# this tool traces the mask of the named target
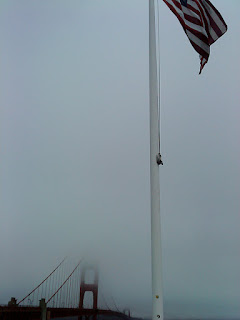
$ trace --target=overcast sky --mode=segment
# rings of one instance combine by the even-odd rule
[[[148,34],[148,0],[1,0],[0,5],[0,94],[1,118],[0,207],[1,213],[0,236],[0,303],[6,303],[12,295],[20,299],[44,278],[66,255],[83,256],[98,260],[104,284],[121,307],[131,307],[135,315],[150,316],[151,310],[149,143]],[[228,32],[212,46],[210,60],[199,77],[199,55],[194,51],[176,18],[160,0],[161,73],[162,126],[161,130],[163,166],[160,173],[164,295],[165,314],[170,317],[227,318],[240,317],[240,261],[239,246],[240,204],[239,197],[240,183],[239,112],[240,102],[240,36],[240,0],[212,0],[223,16],[229,28]]]

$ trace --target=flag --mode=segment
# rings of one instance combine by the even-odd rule
[[[221,15],[218,11],[209,0],[163,0],[174,14],[176,15],[182,26],[191,43],[195,50],[199,53],[200,57],[200,74],[204,66],[207,62],[210,54],[210,46],[227,31],[227,26]]]

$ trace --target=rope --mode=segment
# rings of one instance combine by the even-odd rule
[[[157,108],[158,120],[157,118],[158,124],[158,153],[156,156],[156,161],[158,165],[163,165],[163,163],[161,157],[161,118],[160,120],[161,111],[160,84],[160,57],[160,23],[159,4],[158,0],[156,5],[156,1],[154,4],[155,13],[157,11],[157,19],[155,19],[155,26],[156,48],[156,53],[157,73],[157,80],[156,78],[157,84]],[[157,22],[157,26],[156,25],[156,20]],[[157,6],[157,10],[156,10],[156,6]],[[157,32],[156,29],[156,27],[157,28]]]
[[[160,97],[161,89],[160,64],[160,17],[159,2],[160,1],[156,0],[157,2],[157,50],[156,54],[157,60],[158,69],[157,72],[158,90],[158,130],[159,154],[161,154],[161,95]]]
[[[68,257],[65,257],[60,263],[47,277],[35,288],[26,296],[19,302],[18,301],[18,305],[22,302],[33,293],[49,278],[62,264],[66,259]]]

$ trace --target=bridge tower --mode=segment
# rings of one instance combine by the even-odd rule
[[[128,315],[126,316],[130,318],[131,316],[130,309],[127,308],[123,310],[123,313],[126,315]]]
[[[98,271],[96,267],[91,265],[85,265],[82,270],[81,273],[80,295],[79,304],[79,308],[81,309],[83,308],[84,296],[86,292],[92,292],[93,294],[93,309],[95,310],[97,309],[98,297]],[[86,272],[89,271],[93,271],[94,273],[94,279],[93,283],[86,283]]]

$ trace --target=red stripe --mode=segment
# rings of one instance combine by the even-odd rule
[[[226,28],[227,31],[227,25],[224,20],[220,13],[213,5],[209,0],[205,0],[206,4],[207,2],[209,6],[214,10],[216,14],[222,22]]]
[[[193,33],[200,39],[205,43],[208,45],[209,45],[209,41],[208,37],[207,37],[202,33],[198,31],[196,31],[192,28],[189,26],[187,26],[185,22],[173,7],[169,4],[170,5],[167,5],[172,7],[172,12],[178,17],[179,21],[182,20],[182,22],[181,23],[184,29],[187,29]],[[178,8],[178,9],[182,11],[182,7],[180,3],[176,0],[172,0],[172,1]],[[204,26],[200,24],[199,23],[199,19],[197,24],[194,21],[194,19],[197,19],[193,17],[187,16],[190,18],[185,20],[189,21],[194,23],[197,25],[199,25]],[[184,17],[185,19],[185,14],[183,13]],[[200,16],[199,12],[198,15]],[[192,18],[192,22],[191,19],[191,17]]]
[[[186,30],[188,30],[198,38],[206,44],[209,45],[208,40],[208,38],[203,34],[193,29],[186,25],[184,21],[180,15],[178,13],[174,7],[165,0],[163,0],[170,9],[176,16],[181,24],[186,34]],[[194,47],[197,51],[197,52],[201,54],[201,56],[203,52],[205,53],[204,56],[207,54],[208,56],[208,53],[206,52],[201,48],[197,45]],[[192,44],[194,43],[193,41],[189,39]],[[195,48],[200,48],[200,50],[199,51]],[[175,0],[171,0],[173,1]]]
[[[186,19],[189,21],[198,25],[202,26],[205,30],[208,36],[208,40],[207,44],[212,44],[214,41],[211,36],[209,31],[208,22],[206,18],[205,14],[201,6],[197,0],[193,0],[197,6],[199,10],[198,12],[197,9],[193,8],[192,6],[188,5],[188,8],[195,13],[197,13],[201,20],[201,22],[196,18],[192,17],[192,19]],[[183,15],[186,17],[186,14]]]
[[[209,0],[191,0],[194,2],[198,9],[194,8],[193,6],[188,3],[186,7],[188,10],[185,9],[181,4],[179,0],[163,0],[169,8],[176,16],[181,24],[185,32],[188,37],[191,44],[195,50],[199,53],[201,58],[201,62],[200,73],[208,60],[210,53],[210,45],[213,43],[227,31],[227,26],[221,15],[218,11],[212,4]],[[198,31],[187,25],[188,22],[199,27],[203,28],[202,32]],[[216,37],[219,37],[215,40],[213,39],[210,33],[214,32],[216,33]],[[205,44],[203,49],[200,44],[202,43],[198,44],[198,40]],[[192,37],[196,37],[195,41],[190,38]],[[181,11],[181,14],[178,13],[178,10]],[[224,29],[225,26],[225,30],[222,31],[220,28]]]
[[[187,26],[186,29],[187,30],[189,31],[193,34],[199,39],[207,45],[209,46],[208,38],[202,33],[193,29],[192,29]]]
[[[201,20],[201,16],[200,12],[188,3],[187,4],[187,9],[188,9],[193,12],[197,15],[198,15],[200,20]],[[178,9],[182,11],[185,14],[182,8],[182,6],[180,2],[178,1],[180,0],[171,0],[171,2],[173,2]]]
[[[201,3],[205,10],[207,16],[208,16],[210,23],[210,25],[215,32],[217,34],[218,38],[222,36],[225,33],[223,32],[222,32],[212,17],[210,13],[207,9],[206,4],[205,6],[204,1],[208,2],[205,0],[203,1],[201,0],[197,0]],[[223,21],[225,23],[223,19],[220,20]],[[217,40],[216,38],[215,42]],[[214,8],[213,5],[212,7]]]
[[[214,43],[218,38],[215,41],[212,37],[210,33],[210,31],[209,26],[211,29],[210,21],[210,19],[208,23],[207,18],[208,17],[207,12],[208,12],[202,4],[203,3],[197,0],[194,0],[195,2],[198,6],[200,11],[201,11],[203,19],[204,19],[205,24],[205,28],[209,38],[209,43],[210,45]],[[213,27],[212,29],[214,30]]]
[[[190,22],[195,24],[199,26],[203,26],[202,22],[198,19],[194,17],[184,13],[184,18]]]
[[[182,6],[179,1],[175,0],[172,0],[172,1],[175,5],[177,7],[182,11]]]
[[[188,30],[192,33],[202,41],[206,44],[209,45],[209,42],[208,37],[207,37],[202,33],[198,31],[197,31],[190,27],[186,25],[185,21],[182,18],[178,13],[174,7],[170,4],[164,0],[163,0],[168,6],[172,12],[176,15],[182,26],[186,34],[186,30]],[[173,3],[177,2],[174,0],[172,0]]]
[[[205,51],[194,42],[190,40],[190,42],[196,51],[203,57],[207,60],[208,60],[209,56],[209,55],[210,54]]]
[[[201,16],[199,12],[199,11],[189,4],[187,4],[187,8],[189,9],[193,12],[198,15],[201,20]]]
[[[219,28],[216,23],[213,19],[211,15],[208,13],[207,12],[210,22],[210,24],[212,28],[215,32],[217,34],[218,38],[222,36],[223,34],[223,33]],[[217,40],[216,38],[215,42]]]
[[[184,30],[185,33],[186,31],[186,25],[184,21],[181,17],[177,12],[174,7],[165,0],[163,0],[172,12],[176,15]],[[174,2],[174,0],[171,1]]]
[[[212,40],[213,42],[213,40],[210,34],[208,22],[206,18],[206,16],[203,9],[201,5],[197,0],[193,0],[198,7],[199,10],[201,14],[201,18],[203,19],[205,27],[206,32],[208,35],[209,39],[209,43],[211,43]]]

